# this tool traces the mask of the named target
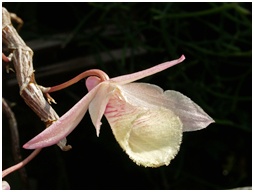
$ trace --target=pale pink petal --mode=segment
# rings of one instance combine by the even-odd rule
[[[183,124],[183,131],[193,131],[205,128],[211,123],[215,122],[208,114],[203,111],[203,109],[196,104],[189,98],[178,92],[169,90],[164,92],[161,88],[155,85],[144,83],[131,83],[122,86],[122,90],[125,94],[125,96],[129,102],[133,105],[137,105],[151,107],[157,107],[161,106],[170,110],[178,116],[181,120]]]
[[[191,100],[191,99],[184,95],[179,92],[171,90],[169,90],[164,93],[165,97],[169,99],[169,102],[166,103],[167,108],[171,108],[177,116],[179,116],[183,124],[183,131],[194,131],[199,130],[205,128],[210,124],[215,122],[203,109]]]
[[[76,104],[58,120],[38,135],[25,144],[23,147],[27,149],[33,149],[46,147],[55,144],[67,136],[78,124],[81,120],[85,114],[91,101],[95,95],[99,87],[100,86],[98,86],[93,89],[86,95]]]
[[[128,97],[119,85],[119,91],[112,97],[110,99],[105,112],[105,115],[110,125],[116,139],[120,145],[133,161],[140,165],[147,167],[158,167],[164,165],[168,165],[178,152],[182,138],[182,124],[180,120],[171,110],[161,107],[148,105],[144,104],[142,100],[133,102],[131,101],[132,97]]]
[[[132,82],[143,78],[154,74],[162,71],[177,64],[183,62],[181,61],[185,60],[185,56],[183,54],[179,59],[168,62],[163,63],[155,66],[148,69],[144,70],[134,73],[117,77],[111,79],[111,81],[115,82],[119,84],[125,84],[130,83]]]

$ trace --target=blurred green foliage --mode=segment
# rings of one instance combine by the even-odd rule
[[[44,149],[39,156],[26,166],[31,188],[38,189],[227,189],[245,186],[251,186],[252,153],[251,148],[252,131],[251,110],[252,99],[251,94],[252,67],[251,62],[252,54],[251,33],[252,35],[251,3],[217,3],[213,2],[201,3],[89,3],[64,3],[4,3],[3,6],[15,13],[24,20],[24,25],[20,32],[21,37],[26,41],[41,38],[49,39],[55,34],[68,33],[67,38],[61,39],[62,45],[61,51],[51,57],[37,60],[35,51],[34,62],[35,69],[44,65],[86,55],[94,54],[97,62],[96,68],[104,69],[111,77],[144,69],[165,61],[175,59],[183,54],[187,57],[183,63],[142,81],[158,85],[165,89],[171,89],[179,91],[189,97],[203,108],[217,122],[200,131],[184,133],[183,142],[179,153],[170,165],[155,169],[139,167],[129,159],[116,142],[107,123],[104,118],[100,138],[96,137],[94,128],[88,114],[67,140],[74,148],[68,152],[62,152],[55,146]],[[3,91],[3,96],[17,104],[13,109],[19,126],[21,145],[30,139],[44,128],[42,124],[19,97],[18,89],[13,92],[7,86]],[[59,105],[53,106],[60,115],[66,111],[85,94],[85,89],[81,83],[59,93],[51,94],[57,101]],[[10,145],[8,127],[3,117],[3,168],[13,164],[8,146]],[[119,48],[123,50],[122,59],[113,59],[111,63],[104,64],[98,53],[107,52],[111,58],[110,51]],[[47,86],[68,80],[65,74],[47,79],[38,83]],[[11,185],[12,189],[18,189],[22,187],[18,175],[15,173],[5,178]],[[135,51],[141,48],[147,52],[143,55],[135,56]],[[104,35],[110,25],[114,27],[113,34]],[[127,60],[124,53],[126,49],[131,49],[131,55]],[[23,158],[30,153],[23,149]]]

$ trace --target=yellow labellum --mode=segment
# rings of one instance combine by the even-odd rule
[[[109,103],[105,112],[105,116],[110,124],[111,128],[116,139],[120,145],[133,161],[140,165],[147,167],[158,167],[164,165],[168,165],[178,152],[182,138],[182,124],[180,119],[170,110],[162,107],[154,106],[147,107],[141,106],[137,106],[130,104],[121,92],[122,91],[116,91],[119,93],[109,100]]]

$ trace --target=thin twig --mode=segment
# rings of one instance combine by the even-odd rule
[[[18,82],[20,89],[20,94],[26,103],[40,118],[44,123],[48,126],[59,119],[58,115],[55,111],[45,99],[42,91],[36,82],[34,73],[33,64],[33,51],[30,49],[19,35],[16,30],[13,26],[11,22],[11,17],[9,12],[2,6],[2,36],[3,42],[8,48],[10,52],[11,57],[10,59],[14,65],[14,69],[16,73],[16,78]],[[64,139],[58,143],[58,146],[64,151],[71,149],[71,146],[66,146],[66,139]],[[47,93],[48,101],[54,101]]]

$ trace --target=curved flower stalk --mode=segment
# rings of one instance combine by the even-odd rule
[[[42,148],[38,148],[34,150],[29,156],[19,163],[6,169],[3,171],[2,172],[2,178],[3,178],[9,174],[23,167],[28,163],[36,156],[40,153],[41,149]],[[10,190],[10,186],[8,182],[4,181],[2,181],[2,190]]]
[[[77,125],[81,120],[88,109],[93,123],[96,129],[97,137],[99,135],[101,124],[101,119],[104,114],[110,125],[114,135],[119,144],[132,160],[138,164],[147,167],[158,167],[164,165],[168,165],[178,152],[181,143],[183,131],[195,131],[206,127],[214,121],[211,117],[204,112],[200,107],[187,97],[178,92],[169,90],[164,92],[161,88],[155,85],[144,83],[134,83],[132,82],[159,72],[164,70],[183,61],[186,58],[182,55],[179,59],[163,63],[148,69],[138,72],[109,79],[104,72],[103,79],[98,75],[94,74],[86,79],[86,85],[89,92],[75,105],[56,122],[23,146],[24,148],[31,149],[46,147],[55,144],[60,140],[68,135]],[[54,86],[51,90],[58,90]]]

